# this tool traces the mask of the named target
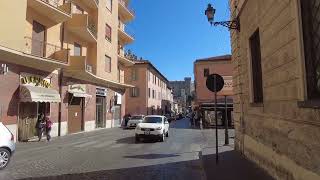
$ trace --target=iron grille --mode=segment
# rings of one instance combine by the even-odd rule
[[[307,85],[308,99],[320,99],[320,0],[301,0],[301,7],[302,15],[303,29],[304,41],[305,55],[306,75]]]

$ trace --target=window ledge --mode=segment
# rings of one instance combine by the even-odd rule
[[[320,100],[308,100],[304,101],[298,101],[298,103],[297,103],[299,108],[307,108],[320,109]]]
[[[253,107],[263,107],[264,106],[263,103],[250,103],[250,106]]]

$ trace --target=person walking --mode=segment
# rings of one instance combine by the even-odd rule
[[[42,112],[38,117],[38,119],[36,125],[37,133],[38,137],[38,141],[41,141],[43,132],[44,132],[44,129],[46,125],[44,115]]]
[[[49,119],[51,118],[46,117],[46,131],[47,141],[50,141],[51,139],[51,135],[50,135],[52,127],[52,123],[53,124],[51,120]]]

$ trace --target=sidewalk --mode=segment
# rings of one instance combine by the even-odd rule
[[[273,180],[273,178],[268,175],[264,170],[260,168],[254,163],[248,160],[238,152],[234,150],[233,139],[230,139],[230,145],[224,147],[224,130],[219,130],[219,161],[218,166],[216,163],[215,134],[213,130],[204,130],[203,132],[204,140],[205,138],[204,146],[202,149],[202,153],[201,158],[206,175],[207,180]],[[231,138],[233,136],[232,131],[229,133]]]

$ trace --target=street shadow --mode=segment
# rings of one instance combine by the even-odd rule
[[[257,165],[241,156],[242,155],[235,151],[228,151],[219,154],[219,164],[217,165],[215,161],[215,154],[205,155],[201,156],[201,158],[196,160],[183,161],[171,163],[167,163],[147,166],[129,167],[118,169],[95,171],[83,173],[66,174],[46,177],[31,178],[19,179],[22,180],[139,180],[149,180],[153,179],[166,180],[203,180],[205,175],[208,180],[218,179],[216,180],[275,180],[262,169],[257,166]],[[172,157],[177,155],[151,154],[146,154],[148,155],[126,156],[129,158],[150,159]]]
[[[176,157],[180,156],[181,155],[173,154],[145,154],[141,155],[137,155],[129,156],[124,156],[124,158],[142,159],[159,159],[163,158]]]
[[[234,151],[228,151],[219,153],[219,161],[216,165],[216,154],[204,155],[201,157],[204,167],[206,173],[207,179],[213,179],[234,180],[253,180],[257,179],[262,180],[273,180],[273,178],[267,174],[264,170],[260,168],[254,163],[250,161],[243,156],[239,152],[232,150]]]
[[[201,162],[198,160],[191,160],[189,161],[185,161],[170,163],[156,164],[158,165],[143,166],[126,168],[107,170],[87,172],[85,173],[65,174],[61,175],[44,177],[31,178],[19,179],[22,180],[154,180],[187,180],[185,179],[192,180],[200,180],[204,173],[201,167]]]
[[[117,139],[116,142],[118,144],[132,144],[147,143],[154,143],[158,142],[158,140],[154,138],[140,139],[140,141],[138,142],[135,141],[135,137],[124,137],[126,138]]]

